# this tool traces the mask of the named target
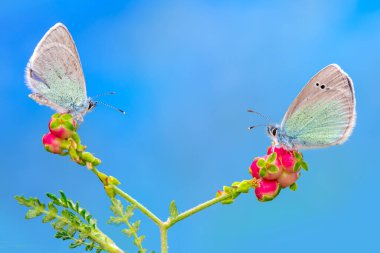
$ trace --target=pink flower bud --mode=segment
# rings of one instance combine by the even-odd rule
[[[291,150],[289,151],[282,147],[270,146],[267,153],[268,155],[274,152],[278,153],[277,154],[277,160],[282,166],[285,171],[290,173],[295,171],[293,171],[294,166],[297,161],[294,154],[295,151]]]
[[[249,170],[253,177],[257,179],[262,178],[269,180],[274,180],[278,178],[281,175],[282,171],[282,167],[278,159],[276,159],[273,161],[268,161],[268,155],[267,155],[263,157],[259,157],[255,158],[251,165]],[[264,162],[259,162],[260,159],[265,160],[265,164]]]
[[[54,135],[52,133],[48,133],[44,135],[42,139],[43,144],[46,150],[52,153],[58,154],[62,154],[64,153],[64,149],[62,147],[62,143],[64,140],[58,138]]]
[[[257,164],[257,160],[258,161],[260,157],[258,157],[254,159],[249,169],[249,171],[252,175],[253,178],[259,179],[260,177],[259,173],[260,169]]]
[[[73,115],[67,114],[57,114],[59,113],[52,115],[51,119],[48,124],[50,132],[57,137],[63,139],[69,138],[75,132],[77,125],[77,123],[72,116]]]
[[[279,193],[281,189],[281,188],[278,182],[273,180],[266,180],[264,179],[259,182],[259,186],[255,189],[255,194],[258,200],[264,202],[273,200]]]
[[[277,180],[277,181],[283,189],[295,183],[299,176],[299,173],[297,172],[289,172],[283,171],[283,172]]]

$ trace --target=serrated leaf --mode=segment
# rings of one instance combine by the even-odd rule
[[[135,238],[134,243],[136,246],[140,246],[142,243],[142,242],[145,238],[145,236],[141,236],[137,238]]]
[[[111,216],[107,223],[110,223],[119,224],[124,222],[124,219],[121,217],[115,217]]]
[[[123,216],[123,212],[124,208],[120,200],[114,198],[112,199],[111,200],[111,204],[112,202],[111,208],[110,206],[112,212],[117,216],[123,217],[121,216]]]
[[[128,205],[130,206],[127,206],[124,216],[124,219],[125,217],[128,221],[134,214],[134,212],[133,212],[135,208],[136,207],[132,205]]]
[[[126,234],[129,238],[130,237],[133,235],[133,231],[132,231],[129,229],[126,228],[122,230],[122,233]]]
[[[296,183],[293,183],[293,184],[288,187],[293,191],[296,191],[298,187]]]
[[[25,219],[31,219],[36,217],[42,215],[42,212],[36,209],[31,209],[29,210],[28,210],[25,216]]]
[[[141,221],[139,220],[135,222],[132,224],[132,227],[135,233],[136,232],[137,233],[138,232]]]
[[[178,210],[177,208],[174,200],[172,200],[170,204],[169,210],[170,212],[170,216],[173,220],[174,219],[178,216]]]
[[[267,159],[267,163],[272,163],[276,160],[277,156],[277,154],[278,153],[274,152],[268,156]]]
[[[261,158],[259,159],[258,159],[257,163],[256,163],[259,168],[261,168],[265,167],[266,163],[265,159]]]

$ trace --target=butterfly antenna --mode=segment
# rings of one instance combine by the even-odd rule
[[[95,98],[107,95],[113,95],[117,93],[113,91],[110,92],[108,92],[96,95],[93,97],[91,98]]]
[[[110,105],[100,101],[95,101],[95,103],[99,103],[108,107],[117,111],[118,111],[124,115],[127,113],[123,110],[114,106]]]
[[[261,117],[265,119],[269,122],[273,122],[271,118],[269,116],[262,114],[259,112],[255,111],[251,109],[246,110],[250,113],[253,113],[260,116]],[[260,126],[262,125],[257,125]]]
[[[248,127],[248,130],[251,130],[258,127],[267,127],[267,125],[263,124],[259,125],[255,125]]]

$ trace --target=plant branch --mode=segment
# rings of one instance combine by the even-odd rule
[[[196,206],[184,212],[173,218],[169,218],[167,222],[166,221],[167,227],[168,229],[176,223],[182,220],[187,218],[192,215],[209,207],[220,202],[229,198],[231,198],[231,194],[224,194],[224,195],[217,197],[214,198]]]
[[[112,187],[115,193],[120,196],[133,205],[137,208],[159,226],[161,227],[163,223],[159,218],[148,209],[132,197],[128,194],[123,191],[119,188],[117,186],[113,185]]]

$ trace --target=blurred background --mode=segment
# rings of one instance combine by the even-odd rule
[[[338,63],[353,79],[356,91],[358,120],[352,136],[343,146],[304,151],[304,156],[309,165],[309,172],[302,173],[296,193],[285,188],[273,202],[260,203],[252,193],[239,197],[233,205],[216,205],[178,224],[169,230],[169,252],[361,252],[378,248],[379,204],[379,169],[375,160],[379,120],[380,1],[374,1],[164,1],[4,1],[0,2],[0,99],[2,143],[0,147],[1,174],[0,195],[0,252],[69,252],[68,243],[53,238],[54,230],[39,219],[23,220],[27,208],[17,205],[14,195],[35,196],[46,202],[45,193],[64,190],[68,197],[78,201],[97,218],[99,227],[127,252],[137,252],[130,240],[119,231],[123,228],[105,224],[110,215],[109,200],[97,178],[85,168],[72,163],[69,159],[44,152],[41,139],[53,110],[38,105],[27,97],[29,91],[24,84],[24,69],[35,47],[47,30],[57,22],[63,22],[69,29],[77,45],[86,78],[88,96],[115,90],[118,95],[103,97],[102,101],[127,110],[126,117],[102,105],[87,115],[79,130],[82,140],[103,162],[99,169],[118,178],[122,183],[121,188],[139,200],[162,219],[167,219],[169,203],[174,199],[181,212],[213,197],[217,190],[237,180],[249,179],[248,168],[253,158],[265,153],[270,143],[263,127],[250,132],[247,127],[254,124],[268,124],[261,117],[245,112],[249,107],[269,116],[279,123],[290,104],[307,81],[319,70],[330,63]],[[137,212],[135,219],[142,219],[140,233],[147,235],[143,245],[150,250],[160,251],[159,231],[151,221]],[[70,252],[84,252],[82,247]]]

